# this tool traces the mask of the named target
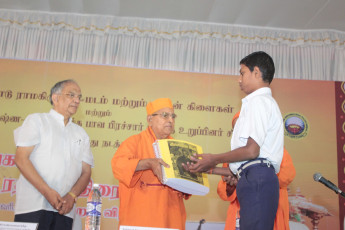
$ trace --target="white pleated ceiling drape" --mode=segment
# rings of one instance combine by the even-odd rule
[[[128,67],[222,74],[238,75],[239,61],[245,56],[253,51],[262,50],[270,54],[276,62],[276,78],[316,80],[345,81],[345,32],[329,30],[309,30],[305,31],[267,28],[184,21],[119,17],[99,15],[89,15],[0,9],[0,58],[95,64],[113,65]]]

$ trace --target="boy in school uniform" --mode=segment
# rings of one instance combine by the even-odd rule
[[[219,154],[208,154],[196,155],[193,159],[193,163],[185,165],[185,169],[194,172],[206,172],[213,168],[220,163],[229,163],[229,169],[223,175],[232,175],[237,176],[238,180],[236,191],[240,206],[240,222],[241,230],[254,230],[273,229],[275,216],[277,211],[279,196],[279,182],[276,174],[279,173],[281,163],[283,155],[284,135],[283,120],[279,107],[272,95],[271,89],[269,87],[273,79],[275,70],[274,63],[271,57],[265,52],[259,51],[250,54],[240,61],[240,76],[238,81],[241,90],[248,95],[242,99],[242,105],[239,118],[234,129],[231,141],[231,151]]]

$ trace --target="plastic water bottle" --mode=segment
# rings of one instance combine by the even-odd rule
[[[86,210],[87,214],[86,215],[85,226],[85,230],[100,230],[101,213],[102,207],[101,209],[102,204],[101,195],[98,184],[94,184],[92,189],[90,193],[89,194],[87,201],[87,206]]]

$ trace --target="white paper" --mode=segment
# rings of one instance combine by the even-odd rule
[[[36,230],[38,226],[38,223],[34,223],[18,222],[10,222],[0,221],[0,230]]]

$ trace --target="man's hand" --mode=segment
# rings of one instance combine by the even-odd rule
[[[214,159],[214,155],[210,154],[193,154],[195,155],[191,157],[192,163],[187,162],[187,164],[182,164],[185,170],[189,171],[193,173],[200,172],[205,172],[212,168],[214,168],[217,164]]]
[[[62,206],[60,210],[59,209],[59,214],[62,215],[68,214],[72,209],[74,205],[75,201],[75,197],[74,199],[68,192],[63,198],[64,202],[65,201]]]
[[[44,196],[53,208],[54,208],[58,211],[62,210],[61,209],[61,208],[65,202],[63,198],[60,196],[58,192],[50,188],[48,191],[43,193]]]

